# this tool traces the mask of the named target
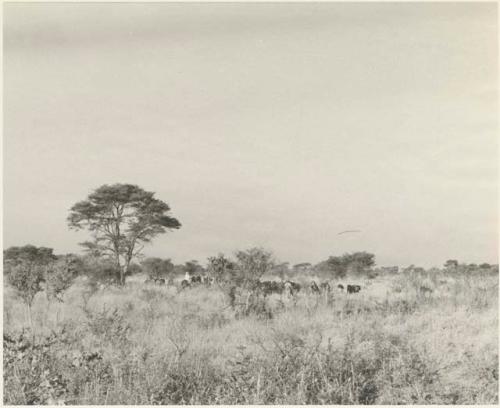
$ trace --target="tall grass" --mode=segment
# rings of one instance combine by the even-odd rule
[[[277,295],[254,299],[238,289],[234,308],[229,305],[226,295],[216,288],[200,287],[182,291],[172,287],[146,287],[140,284],[131,284],[124,288],[108,288],[86,297],[83,285],[79,283],[70,289],[61,305],[49,305],[42,293],[35,299],[34,312],[35,337],[24,329],[23,306],[12,291],[5,292],[4,322],[4,398],[6,404],[399,404],[498,404],[498,280],[496,275],[479,277],[413,274],[374,278],[356,295],[341,293],[319,296],[302,291],[295,299]]]

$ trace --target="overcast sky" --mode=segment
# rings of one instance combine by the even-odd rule
[[[270,248],[281,261],[317,263],[331,255],[360,250],[376,253],[378,265],[439,265],[451,257],[467,262],[498,262],[497,35],[497,3],[370,3],[262,4],[4,3],[4,220],[4,247],[29,244],[53,247],[56,253],[76,252],[88,235],[67,230],[68,209],[100,185],[119,182],[138,184],[169,204],[183,228],[157,238],[145,253],[181,262],[256,246]],[[345,229],[360,229],[360,233],[337,235]]]

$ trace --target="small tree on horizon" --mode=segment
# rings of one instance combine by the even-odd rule
[[[92,287],[104,287],[119,284],[119,278],[114,261],[108,257],[104,257],[94,256],[86,254],[86,255],[82,257],[83,265],[83,273],[87,279],[87,286]]]
[[[221,284],[230,281],[234,279],[236,275],[236,266],[234,262],[228,258],[226,258],[221,252],[216,256],[210,257],[208,258],[207,271],[209,276],[213,278],[217,284]]]
[[[375,264],[375,255],[367,252],[362,252],[346,253],[341,256],[331,256],[325,261],[319,263],[315,268],[325,275],[325,274],[337,279],[341,279],[346,277],[348,273],[361,274],[365,273],[371,269]]]
[[[52,299],[62,303],[64,301],[63,297],[65,292],[73,283],[78,274],[84,270],[83,266],[83,262],[78,256],[71,254],[67,255],[59,256],[58,259],[51,263],[47,267],[45,277],[47,298],[50,302]]]
[[[447,269],[456,269],[458,267],[459,263],[457,260],[453,259],[450,259],[445,262],[444,267]]]
[[[284,262],[273,266],[272,273],[276,275],[282,280],[286,280],[288,275],[290,271],[289,264],[289,262]]]
[[[258,280],[265,274],[272,270],[275,265],[274,257],[272,253],[261,248],[251,248],[251,249],[236,252],[236,256],[240,278],[244,283],[252,281]]]
[[[344,262],[347,266],[348,271],[352,272],[355,274],[363,274],[372,268],[375,264],[375,255],[365,251],[360,252],[356,252],[349,254],[344,254],[342,257]]]
[[[44,287],[43,283],[46,282],[46,274],[50,264],[54,262],[57,258],[53,253],[53,249],[44,247],[37,247],[33,245],[26,245],[21,247],[11,247],[3,251],[3,261],[4,275],[9,284],[14,287],[25,304],[28,312],[29,325],[33,330],[32,309],[33,301],[37,293],[42,291]]]
[[[172,273],[174,269],[174,265],[170,259],[163,259],[154,257],[144,259],[141,263],[141,266],[143,270],[147,275],[150,279],[159,279],[161,278],[168,279]]]
[[[183,266],[184,270],[189,273],[190,276],[196,275],[205,273],[204,272],[204,268],[199,264],[197,260],[190,260],[192,261],[187,261]]]
[[[126,184],[115,184],[111,185],[103,185],[90,194],[86,200],[76,203],[71,209],[67,220],[70,228],[78,230],[87,229],[93,234],[93,240],[81,244],[95,255],[112,259],[119,276],[119,282],[123,285],[132,260],[138,256],[146,244],[151,242],[154,237],[171,229],[179,229],[181,225],[179,221],[169,215],[170,207],[162,201],[155,198],[153,192],[146,191],[136,185]]]

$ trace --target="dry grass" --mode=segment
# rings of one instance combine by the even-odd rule
[[[223,293],[215,288],[198,287],[178,293],[176,288],[147,288],[135,282],[124,288],[110,288],[96,293],[85,301],[83,284],[77,283],[66,294],[64,304],[48,305],[43,293],[37,296],[34,307],[35,337],[20,334],[25,321],[23,305],[8,288],[4,294],[4,330],[13,340],[4,344],[4,403],[9,404],[42,404],[62,402],[69,404],[498,404],[498,277],[494,275],[473,277],[417,274],[402,274],[360,282],[364,289],[357,295],[334,293],[331,297],[302,293],[295,300],[274,295],[264,301],[253,298],[254,308],[230,308]],[[238,293],[237,303],[245,303],[246,293]]]

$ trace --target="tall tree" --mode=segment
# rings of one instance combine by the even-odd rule
[[[69,227],[75,229],[87,229],[93,234],[93,240],[81,244],[95,254],[112,258],[119,274],[120,283],[123,284],[131,262],[154,237],[171,229],[177,229],[181,227],[180,221],[168,215],[170,207],[162,201],[154,197],[154,193],[146,191],[136,185],[126,184],[115,184],[111,185],[103,185],[90,194],[86,200],[76,203],[70,210],[68,221]]]

